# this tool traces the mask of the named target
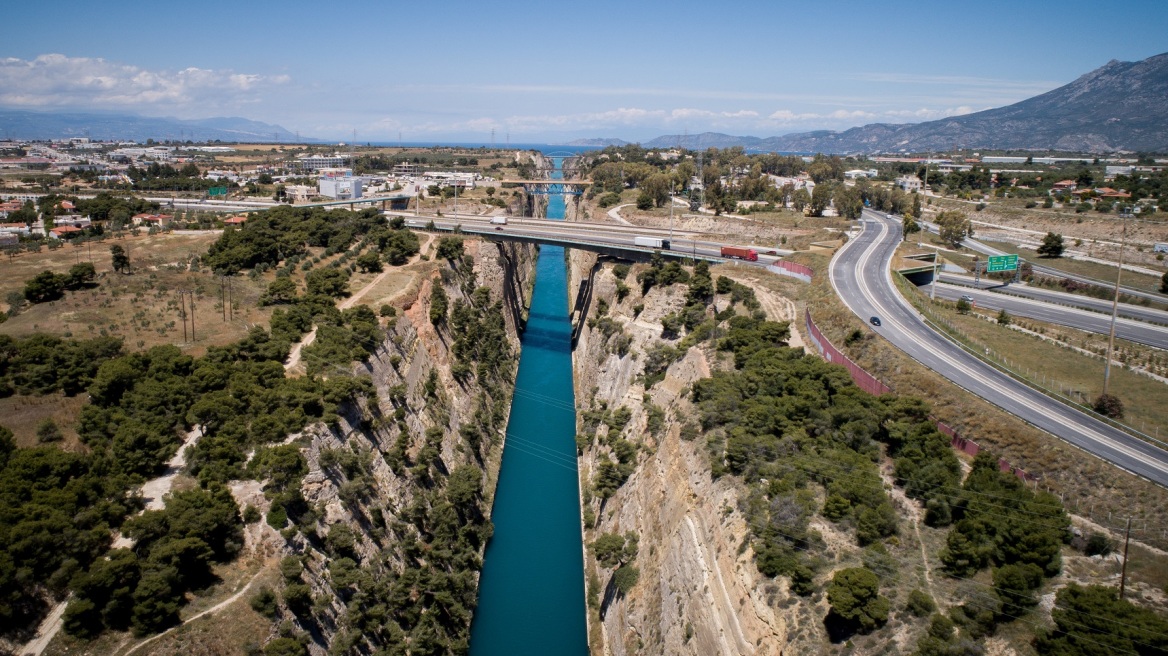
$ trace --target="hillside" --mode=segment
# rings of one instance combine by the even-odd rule
[[[708,133],[686,136],[666,135],[644,143],[646,147],[682,146],[693,149],[740,146],[753,150],[786,152],[867,153],[902,151],[915,152],[956,148],[1051,150],[1086,152],[1139,151],[1168,151],[1168,79],[1168,52],[1137,62],[1112,61],[1066,85],[1009,106],[917,124],[871,124],[839,132],[823,130],[765,138]]]
[[[302,138],[280,126],[237,117],[222,117],[188,120],[165,117],[148,117],[129,114],[68,112],[48,113],[0,109],[0,132],[8,139],[48,139],[86,137],[96,140],[129,140],[142,142],[151,138],[158,140],[173,139],[200,141],[253,142],[292,141],[310,142],[315,139]]]

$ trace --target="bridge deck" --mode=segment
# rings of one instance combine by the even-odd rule
[[[579,179],[567,180],[559,180],[547,179],[535,180],[513,179],[500,180],[501,184],[541,185],[560,185],[583,186],[589,186],[593,184],[590,180]]]

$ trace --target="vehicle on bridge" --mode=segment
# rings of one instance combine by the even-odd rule
[[[491,218],[490,223],[494,225],[507,225],[508,221],[507,216],[497,216]]]
[[[723,246],[721,249],[721,256],[734,259],[740,259],[753,262],[758,260],[758,254],[755,250],[746,248]]]
[[[650,237],[638,236],[634,238],[634,246],[660,249],[669,250],[670,246],[670,240]]]

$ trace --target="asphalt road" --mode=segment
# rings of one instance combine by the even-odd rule
[[[863,232],[838,251],[831,264],[830,273],[833,286],[846,305],[866,322],[872,316],[880,316],[883,325],[873,329],[902,351],[961,387],[1035,426],[1124,469],[1168,488],[1168,452],[1050,398],[991,367],[933,331],[900,295],[891,279],[890,262],[900,238],[900,224],[881,215],[865,210]]]
[[[936,296],[955,301],[964,296],[969,296],[978,307],[991,310],[1005,309],[1011,315],[1028,318],[1104,335],[1109,334],[1111,322],[1110,314],[1103,314],[1086,310],[1052,304],[1048,302],[995,293],[991,291],[942,283],[937,285]],[[1122,339],[1162,349],[1168,349],[1168,327],[1122,318],[1116,320],[1116,336]],[[928,286],[922,288],[927,294],[930,290]]]
[[[595,222],[569,222],[541,219],[508,217],[508,223],[502,226],[490,224],[490,216],[472,215],[463,215],[436,217],[416,216],[407,212],[388,212],[387,214],[405,217],[408,226],[423,225],[433,221],[436,226],[447,230],[459,225],[462,231],[471,234],[549,238],[580,243],[624,247],[636,247],[633,240],[640,235],[670,240],[670,251],[681,255],[692,254],[709,257],[720,257],[722,243],[693,239],[696,233],[674,230],[670,239],[670,230]],[[759,254],[757,265],[773,264],[782,255],[791,252],[775,250],[775,255]]]
[[[1085,284],[1089,284],[1109,288],[1114,288],[1114,281],[1106,281],[1067,272],[1042,265],[1029,260],[1031,264],[1033,271],[1049,277],[1070,279]],[[1122,286],[1120,288],[1124,294],[1135,297],[1168,304],[1168,295]],[[967,239],[962,242],[962,246],[986,255],[1002,255],[1007,253],[974,239]],[[938,230],[936,224],[925,222],[921,222],[925,229],[935,234]]]
[[[1078,294],[1074,294],[1038,287],[1032,287],[1022,283],[1005,285],[1000,281],[983,279],[977,282],[973,277],[942,273],[940,282],[983,289],[999,294],[1028,298],[1055,304],[1089,310],[1110,315],[1112,311],[1112,301]],[[1168,325],[1168,311],[1126,303],[1118,303],[1118,315],[1146,322],[1164,325]]]

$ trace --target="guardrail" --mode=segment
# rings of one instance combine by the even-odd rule
[[[1036,380],[1010,365],[1009,361],[1002,355],[966,335],[950,322],[936,315],[930,301],[925,300],[922,293],[910,282],[896,272],[896,282],[903,295],[921,315],[924,322],[935,331],[966,352],[1001,372],[1050,398],[1161,449],[1168,449],[1168,443],[1155,436],[1150,435],[1130,425],[1098,413],[1093,407],[1087,404],[1087,399],[1081,390],[1074,389],[1070,386],[1059,384],[1059,389],[1053,389],[1045,382]],[[1112,366],[1122,366],[1121,362]],[[1059,381],[1049,380],[1053,384]]]

